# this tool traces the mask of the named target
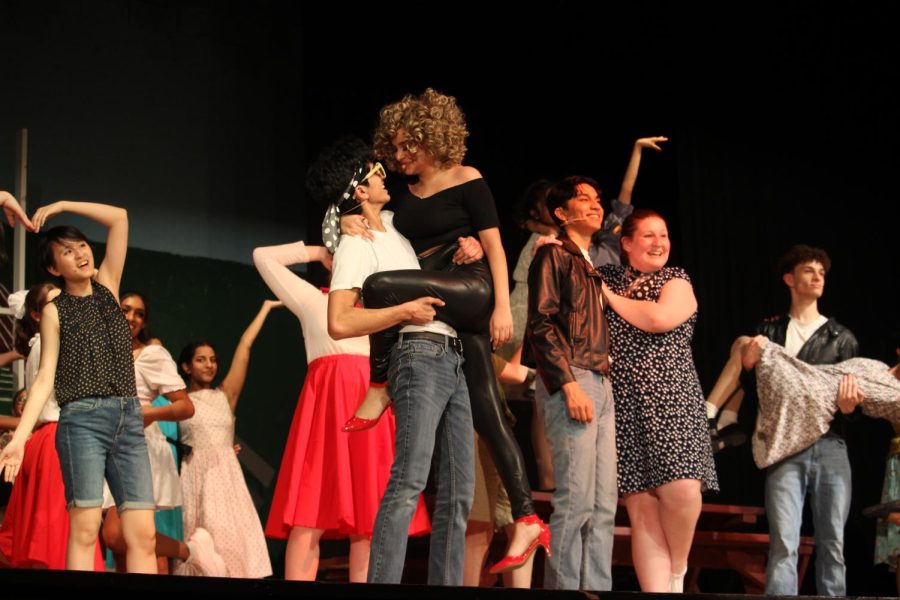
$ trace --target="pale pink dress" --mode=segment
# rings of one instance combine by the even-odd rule
[[[196,409],[193,418],[178,423],[182,441],[193,448],[191,454],[183,461],[181,475],[184,500],[182,508],[185,534],[188,538],[197,527],[203,527],[211,534],[217,550],[224,560],[230,577],[261,578],[273,574],[261,523],[233,448],[234,438],[234,417],[225,393],[219,389],[209,389],[189,393]]]

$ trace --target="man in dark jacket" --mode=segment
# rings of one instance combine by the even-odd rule
[[[846,596],[843,533],[851,502],[851,475],[845,440],[847,416],[854,412],[862,396],[838,397],[839,408],[829,431],[808,448],[769,467],[766,473],[765,496],[767,515],[770,527],[770,542],[765,593],[769,595],[794,595],[798,593],[797,556],[804,498],[810,494],[816,543],[816,579],[818,595]],[[825,276],[832,263],[824,250],[797,244],[780,259],[778,269],[791,294],[791,305],[788,314],[761,322],[757,332],[785,347],[788,353],[811,364],[833,364],[858,355],[858,341],[847,328],[819,313],[817,303],[824,290]]]
[[[603,309],[600,278],[591,264],[588,252],[592,235],[602,227],[603,215],[596,183],[588,178],[569,177],[552,186],[546,195],[549,212],[561,227],[560,244],[540,247],[529,270],[529,314],[526,335],[537,365],[536,402],[543,413],[557,485],[552,501],[554,510],[550,520],[552,553],[547,560],[544,583],[546,588],[605,590],[611,589],[611,565],[614,522],[617,500],[613,395],[608,377],[608,331]]]

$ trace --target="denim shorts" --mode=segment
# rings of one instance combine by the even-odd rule
[[[103,506],[103,485],[105,476],[119,512],[130,509],[155,509],[151,471],[145,438],[141,406],[137,397],[87,397],[62,405],[56,437],[56,446],[62,471],[67,507],[90,508]]]

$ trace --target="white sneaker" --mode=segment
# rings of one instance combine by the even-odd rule
[[[187,542],[190,552],[190,556],[184,564],[186,572],[190,566],[196,567],[204,576],[217,577],[228,577],[227,567],[221,555],[217,552],[212,538],[208,531],[203,528],[197,527]]]

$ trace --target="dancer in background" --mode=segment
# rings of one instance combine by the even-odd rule
[[[137,394],[141,403],[156,506],[155,523],[157,527],[156,550],[159,574],[169,574],[169,560],[175,559],[194,564],[197,569],[209,576],[226,576],[224,564],[208,532],[198,528],[188,543],[182,542],[183,530],[180,523],[175,529],[168,525],[173,511],[181,522],[182,489],[176,463],[168,443],[159,426],[158,421],[178,422],[193,416],[194,407],[185,389],[185,384],[171,355],[157,340],[151,338],[147,330],[149,311],[144,295],[134,291],[122,293],[120,306],[129,326],[134,363]],[[126,549],[119,514],[113,505],[105,513],[102,529],[103,541],[121,566],[121,556]],[[161,394],[170,402],[164,406],[153,406],[152,402]]]
[[[192,447],[192,453],[183,461],[181,476],[184,495],[184,531],[190,537],[199,527],[208,531],[224,560],[229,577],[260,578],[271,575],[272,571],[261,523],[236,456],[234,446],[234,413],[246,379],[252,345],[271,309],[282,306],[282,302],[266,300],[256,316],[242,335],[235,350],[229,371],[217,387],[212,386],[218,371],[216,351],[210,343],[202,341],[188,344],[180,354],[180,366],[188,381],[189,394],[196,410],[193,418],[178,423],[182,441]]]
[[[253,254],[254,263],[269,288],[300,321],[308,365],[307,373],[294,415],[281,464],[266,528],[267,537],[288,540],[285,561],[285,579],[315,581],[319,562],[319,541],[323,538],[350,538],[349,581],[366,582],[372,533],[378,506],[388,480],[394,455],[394,416],[390,412],[373,428],[351,436],[339,429],[352,415],[365,393],[369,381],[368,337],[354,337],[336,341],[327,334],[328,295],[287,269],[291,265],[319,261],[330,270],[333,257],[324,247],[296,243],[257,248]],[[429,520],[421,497],[417,512],[410,526],[410,536],[430,532]],[[317,163],[332,164],[334,149],[319,158]]]

